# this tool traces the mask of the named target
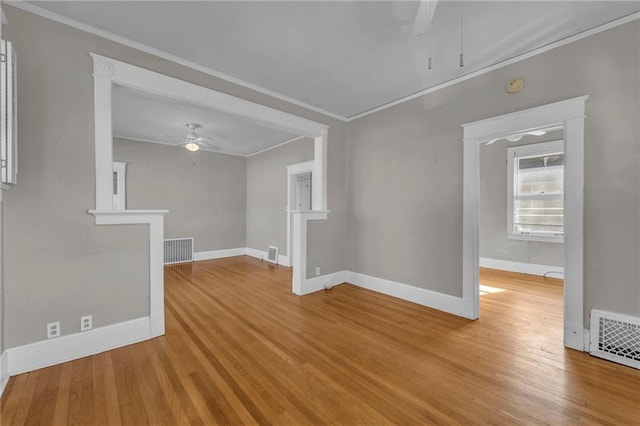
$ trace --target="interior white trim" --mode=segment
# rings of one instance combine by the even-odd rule
[[[88,212],[95,216],[95,225],[149,224],[149,281],[151,337],[156,337],[164,334],[165,327],[164,322],[164,257],[163,250],[164,228],[164,214],[168,213],[168,210],[92,210]]]
[[[564,268],[560,266],[556,266],[537,264],[522,262],[498,259],[479,257],[479,266],[482,267],[506,271],[528,274],[532,275],[543,276],[548,273],[550,278],[563,278],[558,273],[564,274]]]
[[[7,349],[4,354],[7,358],[7,371],[11,376],[58,364],[146,340],[152,337],[150,321],[148,317],[141,318],[93,329],[89,331],[62,336],[58,338],[45,340],[13,348]]]
[[[163,215],[166,210],[144,211],[112,210],[112,167],[113,145],[112,122],[112,85],[116,84],[150,92],[173,99],[181,99],[207,107],[244,117],[271,128],[283,130],[291,133],[314,138],[315,168],[316,178],[313,189],[318,199],[314,199],[313,210],[326,211],[327,190],[326,161],[328,126],[246,100],[152,71],[105,57],[94,53],[90,53],[93,60],[95,131],[95,169],[96,209],[90,211],[96,218],[96,224],[113,224],[144,223],[143,219],[148,220],[150,240],[150,315],[152,336],[164,334],[163,239]],[[305,237],[296,243],[306,251],[306,232],[297,234],[298,238]],[[301,273],[306,274],[306,258],[304,268]],[[291,285],[293,290],[295,277]],[[294,278],[296,272],[294,264]]]
[[[638,19],[640,19],[640,11],[601,25],[550,44],[481,69],[415,93],[353,116],[348,117],[346,121],[349,122],[383,110],[416,98],[445,88],[467,80],[524,60],[538,55],[596,34],[616,27]]]
[[[242,248],[222,249],[218,250],[198,252],[194,252],[194,261],[198,261],[215,259],[231,257],[245,255],[247,254],[247,248],[244,247]]]
[[[304,295],[314,291],[315,283],[307,278],[307,223],[311,220],[326,220],[328,216],[329,211],[293,211],[293,244],[292,248],[293,260],[293,274],[292,290],[294,294],[300,295]]]
[[[158,57],[235,84],[306,109],[344,122],[348,119],[345,117],[330,112],[304,102],[229,75],[216,70],[182,58],[178,56],[133,40],[118,35],[58,14],[34,5],[23,0],[12,0],[9,4],[20,9],[80,30],[112,41],[126,46]]]
[[[347,282],[348,271],[339,271],[336,272],[311,278],[306,280],[305,288],[306,294],[307,294],[327,289]]]
[[[9,373],[9,369],[8,362],[9,359],[7,351],[4,351],[0,356],[0,397],[1,397],[5,389],[10,377]]]
[[[372,276],[356,272],[348,271],[346,281],[351,284],[380,293],[415,303],[451,314],[468,318],[465,302],[462,298],[441,293],[398,282]]]
[[[246,248],[245,250],[247,255],[255,258],[260,259],[266,262],[267,255],[267,251],[260,250],[251,248]],[[278,254],[278,265],[288,267],[292,266],[289,259],[289,256],[287,255]]]
[[[565,184],[564,203],[565,227],[564,336],[564,343],[566,347],[582,351],[584,347],[584,292],[583,261],[584,153],[584,133],[585,105],[588,95],[574,98],[470,123],[463,125],[463,297],[468,307],[467,316],[475,319],[479,317],[479,246],[478,241],[479,223],[479,148],[482,143],[507,136],[518,132],[538,130],[555,126],[563,126],[565,137]]]

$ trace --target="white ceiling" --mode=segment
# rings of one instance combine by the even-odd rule
[[[417,1],[229,1],[159,1],[73,1],[69,2],[39,1],[30,3],[61,15],[155,48],[343,117],[350,117],[455,78],[500,62],[640,10],[639,1],[472,1],[464,2],[464,39],[465,67],[459,68],[460,36],[460,2],[440,0],[435,11],[432,34],[433,70],[427,70],[427,35],[412,37],[411,30],[418,5]]]
[[[112,96],[112,119],[114,136],[137,140],[172,145],[179,145],[188,132],[185,123],[196,123],[202,126],[195,131],[200,136],[207,136],[214,139],[206,142],[220,148],[220,152],[246,156],[290,140],[295,139],[297,135],[274,129],[255,123],[246,118],[230,114],[198,105],[162,97],[158,95],[117,85],[114,85]]]

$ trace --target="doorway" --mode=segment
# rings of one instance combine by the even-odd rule
[[[564,238],[565,278],[564,295],[563,338],[565,346],[582,351],[586,350],[584,306],[583,271],[584,136],[585,102],[589,96],[583,96],[462,125],[463,127],[463,164],[464,168],[463,183],[463,298],[466,317],[476,319],[480,317],[479,306],[479,160],[480,145],[491,141],[529,132],[533,132],[555,127],[564,129],[565,176],[564,205],[564,216],[571,219],[565,221]]]

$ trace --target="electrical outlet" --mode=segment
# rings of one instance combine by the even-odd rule
[[[55,338],[60,336],[60,322],[58,321],[56,322],[52,322],[47,324],[47,339]]]
[[[80,322],[81,322],[80,331],[87,331],[92,329],[92,315],[89,315],[81,317]]]
[[[316,267],[315,270],[315,275],[318,276],[319,276],[321,272],[320,267]]]

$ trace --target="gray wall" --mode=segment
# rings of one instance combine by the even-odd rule
[[[638,183],[639,163],[639,61],[640,23],[635,21],[365,117],[349,123],[347,167],[348,196],[348,269],[458,296],[462,293],[462,133],[461,124],[587,94],[585,140],[585,220],[584,239],[585,315],[594,307],[634,315],[640,314],[638,215],[640,191]],[[504,84],[517,75],[526,80],[525,90],[511,96],[504,91]]]
[[[480,257],[543,265],[564,266],[564,244],[559,243],[539,242],[507,239],[507,147],[525,144],[527,138],[523,138],[521,144],[508,143],[504,140],[498,141],[489,146],[481,145],[480,152],[479,249]],[[529,138],[531,143],[563,139],[562,131],[553,134]]]
[[[95,207],[94,168],[94,135],[92,62],[88,53],[93,52],[272,107],[332,126],[341,123],[327,117],[142,52],[28,13],[4,4],[9,25],[3,26],[4,37],[14,42],[18,53],[19,162],[20,180],[17,186],[6,193],[5,217],[6,223],[5,342],[7,348],[46,339],[45,324],[60,319],[63,335],[79,331],[80,315],[93,314],[95,327],[148,315],[148,230],[144,225],[97,226],[87,210]],[[311,236],[310,251],[331,257],[327,264],[340,266],[344,240],[328,241]],[[323,225],[333,233],[343,230],[344,214],[333,216]],[[342,138],[329,144],[345,144]]]
[[[0,356],[4,350],[4,298],[5,300],[4,291],[4,270],[5,272],[4,249],[4,202],[0,202]]]
[[[246,198],[246,158],[203,151],[198,151],[195,156],[184,148],[119,139],[114,139],[114,161],[127,161],[127,209],[167,209],[171,212],[165,216],[165,238],[195,237],[194,248],[195,252],[246,247],[245,225]]]
[[[314,141],[308,137],[247,158],[246,188],[247,196],[246,225],[247,247],[259,250],[266,251],[268,245],[273,245],[279,247],[279,254],[288,255],[286,238],[287,234],[286,224],[287,224],[285,208],[287,204],[287,165],[313,160],[314,154]]]

